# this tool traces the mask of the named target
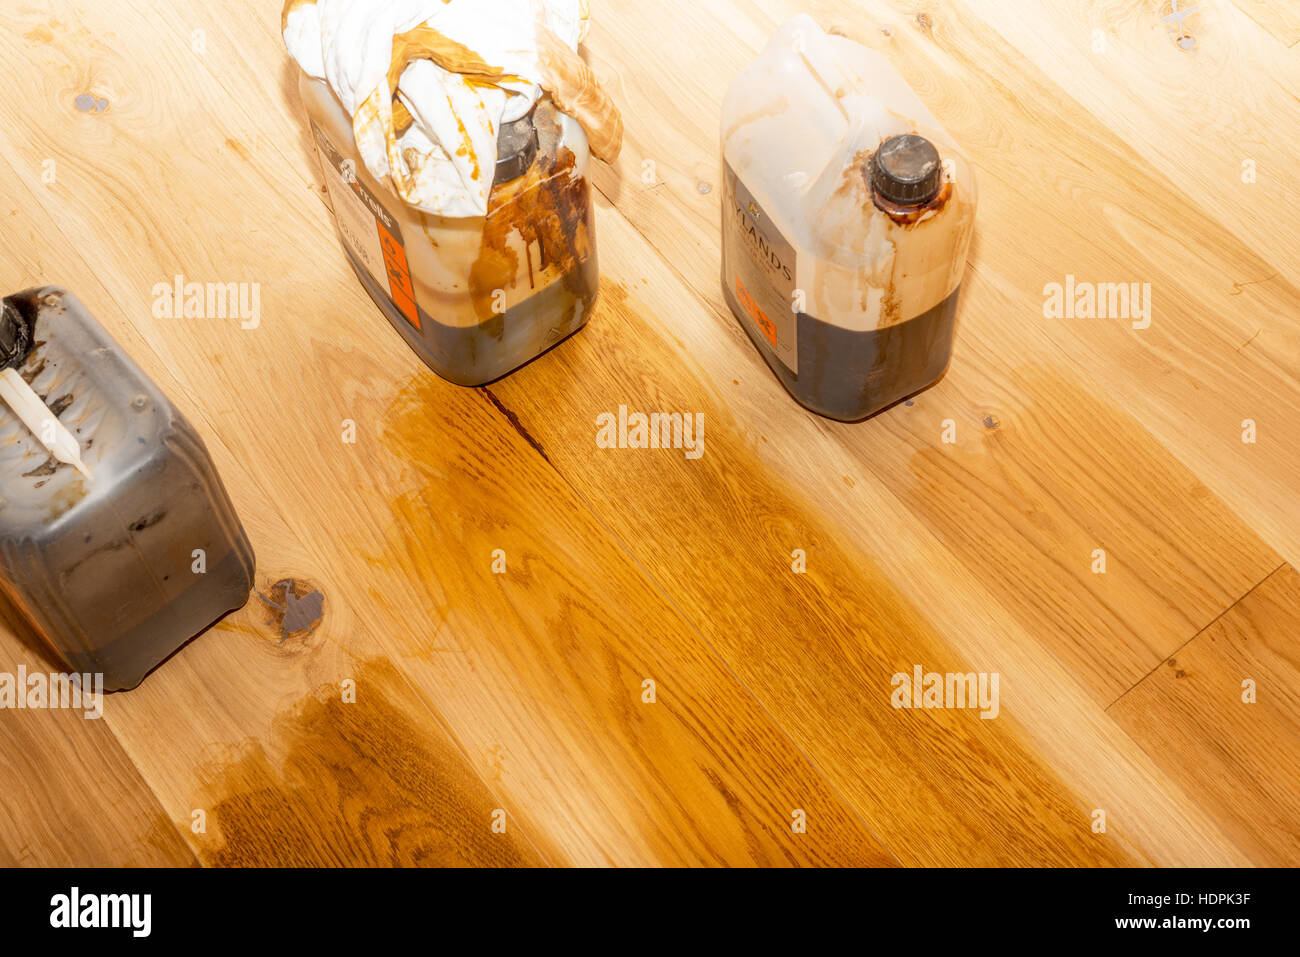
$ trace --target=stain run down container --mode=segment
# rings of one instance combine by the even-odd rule
[[[366,292],[406,342],[439,376],[468,387],[492,381],[521,366],[581,328],[591,314],[599,288],[594,219],[588,178],[589,156],[587,137],[578,121],[557,109],[545,94],[522,119],[500,126],[497,163],[480,174],[493,177],[486,217],[452,217],[427,213],[406,204],[370,174],[353,144],[352,121],[327,83],[302,73],[300,90],[344,253]]]
[[[24,354],[6,357],[78,441],[92,480],[54,458],[17,417],[0,404],[0,588],[73,673],[103,673],[105,690],[129,689],[189,639],[246,602],[253,586],[254,553],[202,440],[177,409],[71,294],[50,285],[4,298],[0,344],[21,342]]]
[[[784,23],[757,59],[736,79],[725,97],[723,111],[722,284],[726,301],[766,362],[795,399],[818,414],[848,421],[865,418],[935,383],[946,371],[952,352],[958,291],[973,230],[976,198],[974,172],[955,144],[883,55],[842,37],[828,35],[809,17],[801,14]]]

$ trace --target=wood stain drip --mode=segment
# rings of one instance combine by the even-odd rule
[[[494,292],[519,282],[519,255],[509,242],[512,232],[522,239],[526,252],[528,289],[536,288],[538,277],[534,272],[533,253],[536,249],[537,272],[553,271],[579,299],[587,294],[579,278],[579,270],[593,256],[587,225],[590,213],[590,190],[585,180],[575,175],[575,155],[564,147],[547,156],[539,152],[538,158],[522,177],[494,185],[489,200],[489,211],[478,256],[470,272],[470,292],[476,314],[485,322],[495,316]]]

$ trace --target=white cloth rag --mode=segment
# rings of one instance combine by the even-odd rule
[[[537,27],[544,26],[575,52],[588,27],[588,0],[289,0],[283,16],[284,40],[291,55],[309,76],[326,81],[352,119],[357,150],[370,174],[382,182],[387,178],[403,201],[426,212],[453,217],[485,216],[495,170],[498,127],[527,113],[541,94]],[[490,76],[453,72],[424,57],[411,58],[399,76],[397,97],[413,120],[403,132],[394,131],[393,102],[387,79],[394,54],[394,39],[425,26],[450,42],[463,59],[488,65]]]

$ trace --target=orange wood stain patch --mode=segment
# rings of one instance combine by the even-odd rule
[[[584,349],[615,357],[619,375],[585,383],[577,414],[559,420],[545,412],[558,398],[531,369],[493,387],[564,474],[582,474],[601,492],[586,502],[660,587],[671,594],[693,626],[903,863],[1127,862],[1129,851],[1088,828],[1086,796],[1071,792],[1026,742],[1013,714],[982,721],[974,711],[905,711],[891,707],[891,676],[921,663],[930,671],[982,671],[955,652],[869,555],[845,550],[841,535],[753,450],[750,430],[680,374],[670,384],[652,368],[663,346],[650,344],[662,328],[637,300],[615,285],[578,348],[558,356],[560,383],[583,363]],[[707,452],[692,462],[675,450],[599,450],[592,441],[594,415],[622,401],[640,408],[703,410]],[[795,544],[806,547],[811,569],[806,575],[791,574],[790,555]],[[726,575],[701,573],[725,561]],[[1022,828],[1025,813],[1037,823],[1031,834]],[[635,347],[618,355],[621,342]]]
[[[386,443],[417,484],[394,501],[383,553],[371,556],[370,565],[381,578],[393,577],[393,598],[412,608],[429,608],[434,641],[420,643],[420,654],[439,662],[429,692],[471,753],[487,753],[528,830],[554,836],[559,863],[888,864],[893,859],[678,615],[651,587],[628,557],[606,548],[604,530],[523,434],[500,435],[488,426],[500,413],[486,400],[446,431],[429,428],[428,409],[439,404],[448,386],[424,374],[408,384],[387,414]],[[495,549],[505,558],[505,574],[490,574]],[[809,821],[805,833],[793,829],[795,810]],[[646,680],[655,682],[656,702],[645,702]],[[639,797],[629,805],[615,795],[633,792]]]

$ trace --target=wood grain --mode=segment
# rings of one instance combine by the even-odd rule
[[[154,6],[123,0],[89,8],[24,9],[0,40],[0,80],[31,93],[0,105],[1,281],[6,292],[49,280],[71,287],[203,433],[257,550],[260,593],[288,580],[325,595],[321,622],[282,641],[275,611],[259,598],[183,649],[133,692],[111,696],[101,723],[52,712],[0,712],[0,765],[23,784],[0,797],[0,863],[535,865],[1294,864],[1295,614],[1297,565],[1300,407],[1297,143],[1276,131],[1298,125],[1294,24],[1279,4],[1214,4],[1186,20],[1195,49],[1179,49],[1158,4],[731,0],[597,3],[584,55],[627,121],[617,164],[593,164],[603,294],[590,326],[543,358],[484,390],[457,389],[424,370],[359,289],[338,248],[279,32],[279,5],[243,0]],[[720,299],[717,113],[727,84],[787,15],[799,11],[887,54],[976,163],[982,198],[951,370],[938,386],[861,425],[832,424],[788,399]],[[1153,323],[1044,319],[1042,287],[1065,276],[1152,283]],[[261,324],[155,317],[151,289],[174,278],[260,283]],[[597,447],[595,417],[619,408],[703,414],[705,454]],[[894,709],[890,677],[914,668],[999,675],[1000,711]],[[0,625],[0,671],[43,660],[15,620]],[[1259,705],[1235,705],[1243,671],[1258,675]]]
[[[1300,13],[1288,5],[1271,3],[1266,0],[1233,0],[1233,4],[1288,49],[1294,49],[1300,42]]]
[[[102,718],[85,717],[94,713],[93,706],[88,710],[6,710],[0,714],[0,777],[7,783],[0,791],[0,866],[99,866],[114,860],[145,866],[192,866],[196,859],[166,819],[157,798]],[[0,628],[0,673],[15,675],[22,664],[32,673],[50,673],[64,670],[40,647],[40,640],[6,603]]]
[[[1300,658],[1294,637],[1300,632],[1300,573],[1288,565],[1281,567],[1114,704],[1109,713],[1189,792],[1202,795],[1201,802],[1256,865],[1294,868],[1300,861],[1300,695]]]

